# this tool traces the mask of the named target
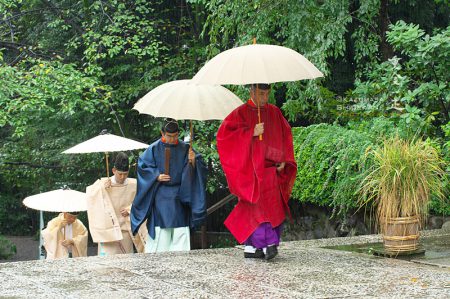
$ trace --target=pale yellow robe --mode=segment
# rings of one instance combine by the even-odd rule
[[[58,216],[50,221],[49,222],[46,229],[42,230],[42,236],[44,240],[44,246],[46,250],[47,254],[47,259],[51,260],[53,259],[68,258],[69,256],[68,249],[60,243],[64,240],[64,236],[63,229],[59,226],[64,219],[64,213],[60,213]],[[72,240],[74,241],[74,245],[70,247],[72,247],[72,257],[78,257],[87,256],[87,250],[88,232],[86,228],[81,221],[77,219],[72,225]]]
[[[99,254],[110,255],[125,253],[133,253],[133,241],[139,253],[145,246],[145,241],[140,238],[141,234],[140,232],[135,239],[132,235],[129,218],[121,215],[120,210],[124,208],[129,210],[136,194],[136,179],[127,178],[124,184],[115,184],[112,177],[113,184],[109,188],[105,188],[105,183],[108,178],[102,178],[86,189],[87,197],[88,215],[90,231],[94,242],[99,243]]]

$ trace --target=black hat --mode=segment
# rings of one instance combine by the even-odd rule
[[[116,156],[114,164],[114,168],[115,168],[119,171],[129,171],[129,161],[128,157],[125,153],[121,152],[119,152]]]
[[[177,121],[171,118],[166,118],[163,125],[161,129],[163,133],[174,133],[179,132],[179,128],[178,123]]]
[[[251,89],[255,89],[257,88],[261,90],[270,90],[270,85],[268,84],[263,83],[260,83],[256,84],[251,84]]]

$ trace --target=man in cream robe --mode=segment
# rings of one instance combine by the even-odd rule
[[[77,219],[77,215],[69,213],[60,213],[57,217],[48,222],[47,228],[42,231],[42,235],[44,240],[44,244],[47,254],[46,259],[50,260],[63,258],[87,256],[87,249],[88,231],[81,221]]]
[[[136,193],[136,179],[128,178],[129,164],[127,155],[121,152],[117,156],[112,171],[114,175],[110,178],[103,178],[97,181],[92,185],[87,187],[87,195],[88,217],[91,235],[94,242],[98,243],[98,255],[104,256],[127,253],[133,253],[133,242],[138,252],[143,252],[147,232],[141,232],[135,238],[131,233],[131,228],[129,218],[130,207]]]

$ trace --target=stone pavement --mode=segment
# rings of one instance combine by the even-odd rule
[[[379,236],[372,235],[348,238],[341,238],[288,242],[281,244],[279,256],[271,261],[244,259],[242,249],[238,248],[196,250],[189,252],[175,253],[121,255],[113,257],[92,257],[52,261],[35,261],[6,263],[0,264],[0,296],[19,298],[27,297],[66,298],[450,298],[450,267],[440,267],[393,259],[375,257],[363,254],[321,248],[325,246],[379,242]],[[450,237],[450,233],[432,231],[424,233],[429,235],[438,234]]]

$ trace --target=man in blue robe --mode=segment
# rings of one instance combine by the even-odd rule
[[[161,130],[162,137],[152,144],[148,148],[139,158],[138,163],[137,192],[132,205],[130,214],[131,228],[134,236],[146,219],[149,237],[146,243],[145,252],[150,253],[168,251],[183,251],[190,250],[190,228],[199,227],[206,217],[205,185],[206,181],[206,167],[200,155],[195,153],[189,145],[178,139],[179,133],[178,123],[172,119],[167,119]],[[165,171],[168,165],[169,171]]]

